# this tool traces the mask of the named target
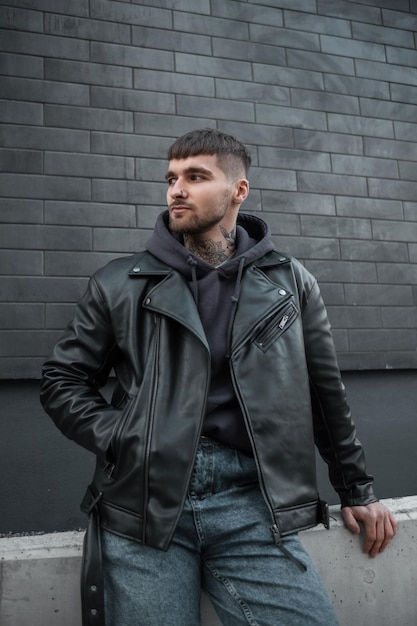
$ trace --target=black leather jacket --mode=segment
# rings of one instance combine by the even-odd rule
[[[182,275],[146,252],[118,259],[96,273],[75,312],[75,318],[44,367],[40,400],[61,432],[97,455],[96,473],[82,505],[84,512],[98,506],[101,526],[119,534],[164,550],[168,547],[183,506],[200,435],[209,381],[211,355],[190,289]],[[271,514],[271,524],[276,538],[327,521],[324,509],[319,499],[316,486],[314,441],[329,466],[330,478],[343,506],[365,504],[376,500],[372,488],[372,478],[366,471],[362,448],[356,436],[339,371],[327,315],[316,281],[299,262],[273,251],[245,268],[233,327],[230,363],[232,378],[245,420],[259,472],[260,484]],[[113,368],[118,381],[110,404],[99,392]]]

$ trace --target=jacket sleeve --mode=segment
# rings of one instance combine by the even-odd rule
[[[342,506],[364,505],[377,500],[373,491],[373,477],[367,473],[363,448],[356,435],[356,430],[347,401],[345,390],[341,377],[329,321],[317,282],[313,279],[307,288],[302,306],[304,340],[309,374],[314,424],[315,442],[322,457],[328,466],[330,481],[340,498]]]
[[[105,383],[117,353],[116,344],[107,308],[93,277],[86,292],[76,308],[73,319],[65,333],[56,345],[51,356],[43,365],[40,396],[43,407],[64,435],[106,460],[114,426],[121,412],[108,403],[99,390]]]

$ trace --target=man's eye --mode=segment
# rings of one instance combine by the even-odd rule
[[[176,179],[174,178],[168,178],[167,180],[167,184],[169,185],[173,185],[174,184]]]

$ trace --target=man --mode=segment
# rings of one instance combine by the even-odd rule
[[[43,368],[42,404],[64,434],[97,455],[96,471],[81,508],[91,516],[84,549],[83,624],[105,624],[109,626],[198,626],[200,587],[208,593],[224,626],[335,625],[337,621],[329,600],[309,558],[298,540],[297,531],[322,523],[328,526],[328,513],[316,490],[314,441],[329,466],[330,479],[341,500],[346,526],[356,534],[364,523],[366,552],[373,557],[384,549],[395,533],[396,523],[388,510],[377,501],[345,398],[326,312],[315,279],[294,259],[275,251],[267,225],[260,218],[238,213],[250,190],[246,176],[251,159],[245,147],[232,137],[215,130],[195,130],[179,138],[168,151],[167,194],[168,210],[160,215],[145,252],[114,261],[96,273],[75,312],[74,319]],[[106,401],[99,391],[113,368],[117,380],[111,402]]]

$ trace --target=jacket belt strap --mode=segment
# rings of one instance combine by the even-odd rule
[[[100,518],[97,504],[102,495],[101,492],[98,497],[93,500],[90,507],[90,514],[88,526],[84,539],[81,580],[82,626],[105,626],[104,601],[104,590],[102,566],[101,536],[100,533]]]

